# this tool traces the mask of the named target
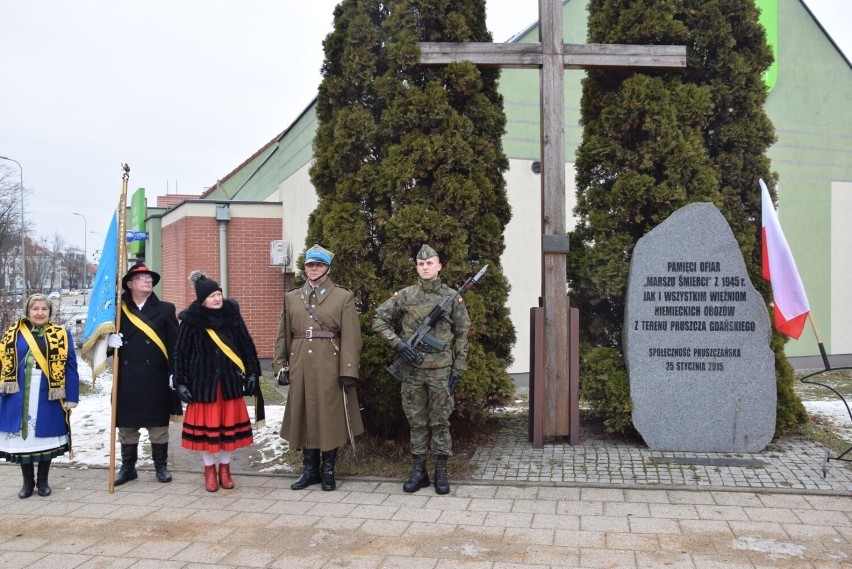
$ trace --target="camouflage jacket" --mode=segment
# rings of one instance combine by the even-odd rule
[[[372,328],[379,336],[392,347],[401,339],[408,339],[417,329],[434,307],[448,297],[454,295],[456,291],[441,283],[440,279],[425,281],[418,278],[418,284],[407,287],[395,293],[377,309]],[[458,371],[467,370],[468,337],[467,337],[471,322],[462,297],[458,296],[448,310],[452,325],[442,318],[429,334],[446,343],[446,347],[441,353],[422,343],[418,348],[423,355],[423,362],[419,364],[410,364],[417,368],[428,369],[450,367]]]

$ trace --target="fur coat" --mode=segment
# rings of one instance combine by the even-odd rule
[[[260,376],[260,365],[254,343],[250,336],[236,301],[226,298],[221,309],[215,310],[204,307],[196,300],[178,315],[181,322],[175,347],[174,370],[174,386],[186,385],[195,402],[211,403],[216,400],[217,384],[221,384],[224,399],[234,399],[243,397],[247,375]],[[212,327],[226,345],[231,347],[242,360],[246,369],[245,377],[235,364],[220,349],[205,330]]]

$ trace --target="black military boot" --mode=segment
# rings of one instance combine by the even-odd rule
[[[121,451],[122,464],[119,471],[116,475],[114,482],[114,486],[122,485],[129,481],[137,479],[138,475],[136,471],[135,466],[137,460],[138,444],[121,444]]]
[[[303,449],[303,471],[299,478],[290,485],[291,489],[296,490],[300,490],[312,485],[321,483],[321,478],[319,469],[320,455],[319,449]]]
[[[152,443],[152,458],[154,463],[156,479],[162,483],[167,483],[172,481],[172,476],[167,468],[168,458],[168,443],[156,444]]]
[[[336,482],[334,472],[338,449],[335,449],[330,451],[323,451],[321,454],[322,459],[321,474],[321,478],[322,490],[327,491],[332,491],[336,489]]]
[[[39,496],[45,497],[50,495],[52,491],[48,483],[48,477],[51,461],[38,461],[36,487]]]
[[[436,493],[440,495],[444,495],[450,493],[450,487],[448,482],[447,463],[448,455],[438,455],[437,458],[435,470],[435,478],[434,485]]]
[[[422,455],[412,454],[412,462],[413,468],[409,480],[403,484],[403,490],[408,493],[418,492],[418,490],[429,486],[430,482],[426,468],[426,456]]]
[[[35,486],[34,467],[32,463],[24,464],[22,462],[21,467],[23,478],[23,485],[18,494],[19,499],[23,499],[28,498],[32,496]]]

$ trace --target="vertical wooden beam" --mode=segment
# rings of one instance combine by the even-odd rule
[[[540,78],[541,107],[542,205],[542,291],[545,319],[545,398],[544,432],[557,436],[568,436],[569,394],[568,361],[568,304],[566,284],[567,243],[565,217],[564,87],[563,58],[563,13],[561,0],[539,0],[540,30],[543,60]],[[564,252],[557,244],[564,240]],[[550,246],[544,246],[549,239]]]
[[[569,301],[569,386],[569,423],[568,430],[569,444],[574,445],[580,444],[579,396],[579,325],[580,317],[578,308],[570,307]]]
[[[545,404],[544,388],[545,384],[544,365],[544,309],[540,307],[535,307],[530,309],[530,349],[531,357],[529,375],[529,439],[532,443],[534,448],[542,448],[544,435],[543,428],[543,416]]]

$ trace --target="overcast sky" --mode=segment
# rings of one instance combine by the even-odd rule
[[[145,186],[149,206],[156,206],[156,196],[168,193],[201,193],[291,124],[315,97],[323,55],[321,41],[332,30],[332,13],[337,0],[241,0],[149,0],[135,2],[111,0],[50,0],[28,1],[0,0],[0,44],[2,79],[0,90],[0,154],[20,162],[27,191],[26,216],[36,236],[51,238],[57,231],[67,243],[83,247],[85,231],[88,254],[101,247],[110,216],[120,196],[122,162],[130,165],[129,191]],[[505,41],[537,20],[537,0],[488,0],[488,25],[496,41]],[[852,59],[852,0],[806,0],[838,45]],[[0,160],[16,176],[17,164]]]

